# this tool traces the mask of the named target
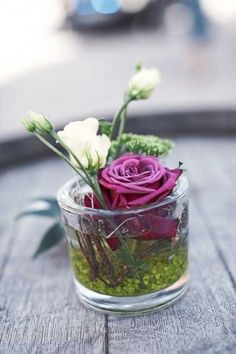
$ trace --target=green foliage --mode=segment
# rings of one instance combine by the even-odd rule
[[[20,219],[27,216],[34,216],[50,218],[54,219],[55,223],[49,228],[43,236],[39,245],[33,256],[35,258],[49,249],[57,245],[61,241],[64,236],[64,231],[62,226],[60,222],[60,210],[57,201],[57,199],[53,197],[49,197],[45,196],[45,197],[32,198],[27,206],[16,216],[16,220]]]
[[[42,202],[42,201],[51,204],[49,205],[57,206],[59,211],[59,208],[58,203],[56,198],[52,196],[42,196],[38,197],[33,197],[29,199],[30,201],[35,202],[39,201]]]
[[[64,231],[62,225],[58,222],[57,222],[51,226],[46,232],[43,237],[36,251],[33,256],[33,258],[35,258],[39,255],[43,253],[57,244],[63,239],[64,235]]]
[[[117,141],[114,141],[110,149],[110,154],[114,159],[118,155],[125,152],[130,152],[138,154],[142,154],[149,155],[157,157],[162,156],[166,156],[174,146],[174,144],[171,140],[167,139],[163,139],[159,137],[151,135],[141,135],[129,133],[125,133],[127,134],[122,134],[121,138]]]
[[[111,144],[111,146],[109,150],[109,157],[108,155],[109,160],[107,161],[113,160],[118,157],[121,153],[121,145],[118,140],[113,140]],[[123,150],[122,148],[122,152],[125,152],[124,148]]]
[[[52,197],[40,197],[42,198],[37,198],[31,199],[31,201],[24,210],[19,213],[16,217],[17,220],[23,217],[28,216],[32,216],[53,217],[59,217],[60,213],[60,210],[56,199]]]
[[[99,120],[99,127],[101,134],[104,134],[108,136],[109,137],[111,136],[112,130],[113,125],[112,122],[111,122],[104,120]]]

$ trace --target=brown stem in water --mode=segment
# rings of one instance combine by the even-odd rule
[[[104,266],[105,270],[109,277],[114,275],[114,268],[112,263],[110,260],[110,259],[105,250],[105,248],[101,241],[99,240],[99,236],[95,235],[91,235],[93,241],[96,246],[97,251],[99,254],[102,262]]]
[[[127,268],[126,268],[124,272],[111,279],[110,282],[106,281],[103,277],[99,276],[99,279],[105,283],[107,285],[111,287],[114,287],[118,285],[123,281],[125,276],[126,276],[129,271]]]
[[[80,235],[76,229],[76,234],[79,245],[83,254],[86,259],[90,269],[90,274],[91,280],[95,280],[98,276],[99,269],[98,268],[95,255],[91,254],[91,249],[87,247],[86,243],[83,237]],[[83,238],[83,241],[82,239]]]
[[[152,245],[147,247],[141,252],[140,253],[138,257],[141,259],[148,255],[149,254],[153,252],[157,253],[156,254],[164,251],[169,249],[171,246],[171,241],[173,240],[159,240],[155,242]]]

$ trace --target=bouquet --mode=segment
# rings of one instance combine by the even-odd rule
[[[81,301],[95,308],[118,311],[119,306],[127,307],[127,303],[116,305],[109,303],[101,305],[95,295],[113,296],[117,298],[134,297],[156,293],[171,287],[179,292],[175,297],[181,293],[186,282],[187,258],[187,183],[180,165],[174,169],[164,166],[160,158],[168,154],[174,145],[172,141],[151,135],[141,135],[125,132],[127,113],[130,104],[134,101],[149,99],[160,82],[160,74],[156,68],[147,68],[137,65],[135,74],[130,79],[122,104],[117,111],[112,121],[90,117],[82,121],[69,122],[62,130],[57,132],[49,119],[40,113],[29,112],[23,121],[26,130],[34,135],[74,170],[76,177],[61,188],[58,194],[58,200],[61,212],[61,218],[67,237],[71,262],[73,268],[76,286]],[[55,223],[43,239],[35,255],[37,255],[60,240],[63,234],[61,224]],[[38,214],[57,217],[59,209],[55,200],[50,198],[43,198],[48,207],[46,211],[40,210]],[[24,212],[20,216],[36,212],[32,209]],[[161,304],[159,297],[155,307]],[[175,284],[181,279],[180,287]],[[142,305],[138,305],[139,310],[143,310]]]

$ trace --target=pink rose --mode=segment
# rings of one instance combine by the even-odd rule
[[[101,170],[99,177],[99,181],[104,199],[110,209],[123,209],[139,207],[162,199],[171,193],[176,184],[176,182],[182,173],[182,169],[169,169],[163,166],[157,158],[150,156],[144,156],[132,154],[126,154],[111,163],[111,165]],[[176,236],[179,220],[170,218],[168,215],[162,215],[162,211],[156,207],[139,215],[135,216],[125,224],[129,234],[137,235],[137,239],[148,241],[163,238],[172,238]],[[119,246],[119,239],[114,235],[107,240],[111,249],[116,250]],[[117,226],[128,218],[124,215],[123,217],[119,216],[119,220],[117,220]],[[101,208],[96,196],[93,201],[95,208]],[[86,198],[86,206],[91,206],[91,202]],[[109,234],[112,230],[107,224],[107,233]]]
[[[125,154],[111,163],[112,164],[102,170],[99,176],[99,183],[101,187],[104,198],[108,206],[112,209],[119,209],[137,207],[151,203],[162,199],[171,193],[176,184],[177,179],[179,178],[182,172],[179,168],[175,169],[169,169],[163,166],[157,158],[150,156],[144,156],[132,154]]]

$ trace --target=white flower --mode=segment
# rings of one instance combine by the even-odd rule
[[[99,123],[97,119],[93,118],[88,118],[83,121],[72,122],[65,126],[63,131],[59,131],[58,134],[59,137],[62,141],[71,151],[85,168],[99,169],[105,166],[109,148],[110,148],[111,144],[109,137],[104,134],[102,135],[97,135],[99,127]],[[71,159],[75,165],[79,165],[72,156]]]
[[[25,124],[26,129],[30,131],[29,129],[31,129],[32,132],[33,130],[33,126],[37,132],[44,134],[49,134],[53,129],[53,127],[50,121],[41,114],[31,111],[29,111],[26,115],[23,120],[24,126]]]
[[[132,77],[129,82],[129,95],[135,99],[145,99],[149,98],[151,94],[152,94],[156,87],[160,82],[161,81],[161,77],[159,72],[157,69],[153,68],[145,69],[146,68],[142,69],[141,69],[136,73]]]

